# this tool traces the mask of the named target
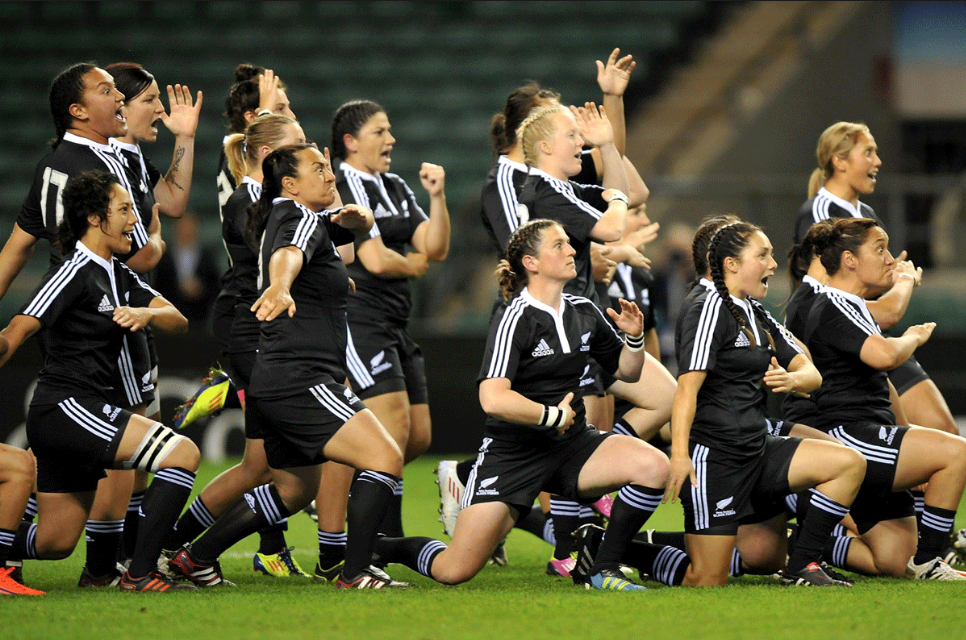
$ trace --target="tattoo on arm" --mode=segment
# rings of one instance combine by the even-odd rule
[[[182,191],[184,191],[184,189],[181,185],[177,183],[175,176],[179,169],[180,163],[185,153],[185,147],[179,147],[175,152],[175,159],[165,178],[165,180]]]

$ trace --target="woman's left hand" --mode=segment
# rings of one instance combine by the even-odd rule
[[[640,336],[643,332],[643,314],[634,302],[629,302],[621,298],[619,301],[621,308],[621,313],[619,314],[609,307],[606,312],[615,322],[618,328],[626,334],[630,336]]]
[[[636,65],[631,54],[618,59],[621,50],[615,47],[608,59],[606,65],[599,60],[596,61],[597,69],[597,80],[600,88],[604,94],[619,97],[623,96],[628,84],[631,73]]]
[[[431,197],[439,196],[444,192],[445,180],[445,169],[441,166],[423,161],[419,174],[422,185]]]
[[[195,136],[198,125],[203,96],[200,90],[197,94],[197,100],[193,103],[189,87],[178,84],[173,87],[168,84],[167,89],[169,100],[169,113],[162,113],[160,117],[165,126],[176,136],[191,138]]]
[[[113,313],[113,319],[121,327],[128,328],[133,332],[142,329],[148,325],[152,317],[151,311],[146,308],[133,308],[124,306],[116,308]]]
[[[585,143],[598,148],[614,142],[614,134],[612,126],[602,107],[598,108],[594,102],[588,102],[582,107],[571,106],[570,108],[576,120],[580,135]]]
[[[787,370],[780,366],[776,358],[772,356],[770,365],[763,378],[763,382],[775,393],[795,393],[795,382],[791,375]],[[807,393],[803,395],[807,398]]]

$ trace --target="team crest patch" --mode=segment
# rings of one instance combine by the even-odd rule
[[[731,508],[729,508],[733,501],[733,496],[717,501],[716,504],[716,510],[713,517],[723,517],[735,515],[736,511]]]
[[[592,333],[591,331],[581,335],[581,343],[580,351],[583,352],[589,351],[590,347],[588,343]]]
[[[898,426],[894,426],[888,429],[886,426],[880,426],[878,437],[883,441],[887,443],[885,444],[891,445],[896,434],[898,430]]]
[[[494,496],[499,495],[499,490],[489,488],[497,481],[499,476],[494,476],[480,481],[478,490],[476,491],[477,495],[492,495]]]
[[[359,401],[357,397],[350,388],[346,387],[344,390],[343,394],[346,399],[349,403],[354,403]]]
[[[392,367],[392,363],[385,361],[385,351],[383,350],[370,359],[371,375],[376,375]]]

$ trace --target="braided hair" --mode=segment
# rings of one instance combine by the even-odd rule
[[[248,206],[247,239],[251,247],[259,251],[262,235],[273,207],[273,200],[282,194],[282,178],[287,177],[298,177],[299,153],[304,150],[316,148],[311,144],[303,143],[302,144],[288,145],[275,150],[264,159],[262,164],[263,182],[260,199]]]
[[[509,94],[503,111],[494,115],[491,122],[490,139],[492,149],[496,155],[507,153],[517,142],[517,130],[533,109],[546,102],[559,102],[560,94],[551,90],[541,88],[539,84],[533,81],[529,81]]]
[[[725,306],[738,323],[742,332],[747,336],[749,343],[749,349],[757,346],[754,333],[748,325],[747,316],[737,308],[724,281],[723,264],[726,258],[740,259],[741,253],[747,246],[752,236],[757,232],[761,232],[760,228],[749,223],[740,221],[726,224],[720,227],[711,238],[708,251],[708,260],[713,283]],[[763,313],[756,305],[752,305],[753,312],[767,326],[766,320]],[[765,334],[772,349],[776,349],[770,332],[766,330]]]
[[[522,154],[526,165],[530,167],[536,167],[539,156],[539,144],[551,139],[557,128],[551,117],[559,113],[570,114],[569,110],[558,104],[535,109],[525,118],[517,131],[517,136],[520,141]]]
[[[696,279],[688,285],[689,292],[709,270],[708,259],[708,250],[711,239],[717,230],[726,224],[740,222],[740,218],[733,214],[723,214],[706,217],[696,231],[692,241],[692,263],[696,273]]]
[[[527,255],[535,256],[538,252],[543,238],[543,230],[560,223],[546,219],[536,219],[519,226],[510,236],[505,253],[505,258],[500,260],[496,272],[504,301],[509,300],[527,286],[529,278],[526,268],[522,264],[523,257]]]

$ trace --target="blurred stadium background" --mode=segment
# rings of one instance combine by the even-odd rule
[[[905,248],[927,274],[910,307],[905,323],[936,320],[940,328],[919,355],[957,414],[966,414],[966,288],[964,247],[966,190],[966,4],[954,2],[540,2],[520,1],[460,2],[126,1],[0,3],[0,51],[8,66],[0,80],[0,225],[6,238],[53,132],[46,95],[50,80],[64,67],[81,60],[141,62],[163,85],[179,83],[204,92],[190,208],[201,221],[205,243],[220,248],[215,172],[225,124],[221,115],[236,64],[249,61],[272,69],[287,83],[292,106],[309,138],[328,146],[331,114],[343,101],[364,96],[387,107],[397,141],[392,166],[424,200],[416,174],[422,160],[444,165],[453,230],[452,254],[418,283],[412,330],[425,349],[429,369],[436,452],[469,451],[476,448],[482,420],[474,387],[496,283],[492,275],[496,253],[479,221],[479,190],[493,159],[487,137],[491,115],[502,108],[507,93],[529,78],[561,92],[564,102],[600,101],[593,64],[618,46],[638,61],[625,99],[629,155],[650,187],[649,216],[662,224],[661,238],[647,249],[665,290],[659,315],[666,338],[690,268],[685,256],[691,227],[707,214],[731,211],[765,227],[780,257],[790,248],[793,217],[804,200],[818,134],[835,120],[863,121],[871,127],[884,162],[875,195],[865,199],[888,225],[894,250]],[[187,337],[164,341],[160,353],[166,407],[190,391],[218,350],[204,327]],[[0,438],[19,443],[25,396],[39,366],[37,350],[27,347],[0,375]],[[194,432],[212,458],[237,449],[241,416],[227,412]],[[0,320],[14,314],[47,266],[45,246],[0,303]],[[163,172],[170,162],[172,138],[162,127],[158,143],[143,150]],[[776,282],[769,301],[773,306],[785,298],[787,283]],[[164,225],[169,244],[173,224]]]

